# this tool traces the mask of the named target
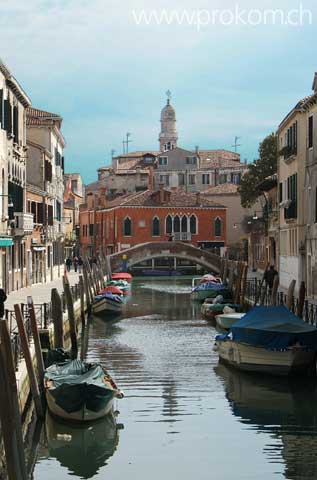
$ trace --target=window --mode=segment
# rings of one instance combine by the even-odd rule
[[[60,202],[56,200],[56,219],[59,221],[61,221],[61,204]]]
[[[285,137],[285,145],[284,158],[288,158],[292,155],[296,155],[297,153],[297,145],[298,129],[298,125],[296,121],[294,124],[290,126],[287,131]]]
[[[188,179],[189,186],[190,185],[195,185],[196,183],[196,175],[194,174],[189,174]]]
[[[205,185],[209,185],[210,183],[210,174],[203,174],[202,177],[202,184]]]
[[[168,157],[159,157],[159,164],[160,166],[164,166],[168,165]]]
[[[132,222],[130,218],[128,217],[126,217],[123,221],[123,235],[126,236],[131,236],[132,234]]]
[[[164,184],[165,186],[169,186],[169,175],[160,175],[160,184]]]
[[[195,215],[191,215],[190,220],[190,233],[193,234],[197,234],[197,220]]]
[[[94,234],[94,224],[89,224],[89,236],[93,236]]]
[[[165,224],[166,224],[165,228],[166,234],[171,234],[173,230],[172,223],[172,219],[170,215],[169,214],[166,218],[166,220]]]
[[[222,221],[218,216],[214,221],[214,236],[217,237],[221,237],[222,235]]]
[[[310,116],[308,120],[308,148],[313,148],[313,116]]]
[[[197,161],[197,158],[195,157],[186,157],[186,164],[189,165],[196,165]]]
[[[178,182],[179,186],[184,186],[185,184],[185,174],[183,173],[179,173],[178,176]]]
[[[175,215],[173,223],[174,225],[174,231],[175,233],[179,233],[180,231],[180,219],[177,215],[176,217]]]
[[[295,174],[287,178],[287,200],[289,201],[289,205],[288,207],[284,209],[284,218],[286,219],[290,219],[297,218],[297,174]]]
[[[187,233],[187,217],[185,216],[183,216],[181,222],[181,232],[183,233]]]
[[[154,217],[152,221],[152,236],[160,236],[160,221],[158,217]]]
[[[225,174],[220,174],[219,177],[219,184],[223,184],[227,183],[227,175]]]

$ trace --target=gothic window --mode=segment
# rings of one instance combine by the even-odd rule
[[[179,233],[180,231],[180,220],[179,216],[175,216],[174,219],[174,233]]]
[[[173,224],[172,219],[170,215],[169,214],[166,218],[166,234],[171,234],[173,231]]]
[[[221,237],[222,235],[222,221],[218,216],[214,221],[214,236],[217,237]]]
[[[152,221],[152,236],[160,236],[160,221],[158,217],[154,217]]]
[[[193,234],[197,234],[197,219],[195,215],[191,215],[190,220],[190,233]]]
[[[187,217],[185,216],[183,216],[181,222],[181,232],[183,233],[187,233]]]
[[[132,234],[132,222],[130,218],[128,217],[126,217],[123,221],[123,235],[126,236],[131,236]]]

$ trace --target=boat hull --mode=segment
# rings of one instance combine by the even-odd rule
[[[106,298],[102,298],[102,299],[96,301],[92,306],[92,310],[94,314],[99,315],[117,315],[121,313],[123,308],[123,303],[116,302]]]
[[[231,340],[216,340],[216,344],[218,348],[219,358],[220,361],[246,371],[253,371],[276,375],[311,374],[316,367],[315,352],[307,351],[303,349],[299,348],[290,349],[285,351],[273,351],[267,350],[261,347],[257,347],[241,343],[237,343]]]
[[[203,289],[199,290],[196,290],[191,293],[191,296],[193,300],[202,301],[202,302],[206,300],[208,298],[214,298],[218,296],[218,295],[222,295],[223,296],[225,300],[229,300],[230,293],[226,290],[225,291],[210,289]]]
[[[220,314],[216,316],[216,323],[218,327],[225,330],[229,330],[235,322],[236,322],[241,319],[241,317],[245,314],[241,313],[233,313],[231,314]]]
[[[88,410],[85,404],[81,406],[79,410],[72,412],[67,412],[57,404],[55,398],[51,393],[49,389],[46,389],[46,398],[49,411],[52,415],[67,421],[76,422],[92,422],[104,417],[112,411],[113,407],[113,398],[108,398],[102,408],[97,411]]]

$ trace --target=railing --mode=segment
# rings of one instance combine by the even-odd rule
[[[9,329],[11,337],[11,342],[15,368],[18,369],[19,362],[23,359],[23,355],[18,328],[16,324],[15,311],[7,309],[5,311],[5,317],[8,322]],[[52,322],[52,309],[50,301],[42,304],[34,304],[35,313],[38,326],[41,329],[47,329]],[[23,316],[28,341],[30,344],[32,337],[32,333],[28,311],[28,307],[27,304],[21,304],[21,311]],[[80,293],[79,284],[74,284],[71,288],[72,297],[74,302],[80,299]],[[63,312],[66,312],[66,302],[64,293],[61,293]]]
[[[192,237],[192,234],[189,232],[175,232],[174,235],[174,241],[191,241]]]
[[[249,304],[254,305],[256,298],[258,302],[262,299],[264,305],[272,305],[272,298],[271,293],[268,289],[264,283],[261,290],[261,280],[254,278],[247,281],[245,298]],[[306,323],[317,326],[317,304],[312,303],[306,299],[304,303],[303,319]],[[287,293],[283,291],[278,291],[277,296],[277,305],[285,305],[287,301]],[[294,297],[291,311],[296,314],[298,313],[299,305],[299,299]]]

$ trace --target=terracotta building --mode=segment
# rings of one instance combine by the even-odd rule
[[[154,241],[165,241],[169,239],[184,241],[203,248],[217,248],[219,252],[226,246],[226,207],[222,205],[211,201],[199,193],[193,194],[177,191],[167,191],[161,185],[159,190],[155,191],[148,190],[144,192],[128,195],[112,200],[107,200],[105,190],[96,195],[91,194],[86,197],[86,204],[80,208],[80,241],[82,253],[92,257],[102,249],[107,254],[124,250],[139,244]]]

